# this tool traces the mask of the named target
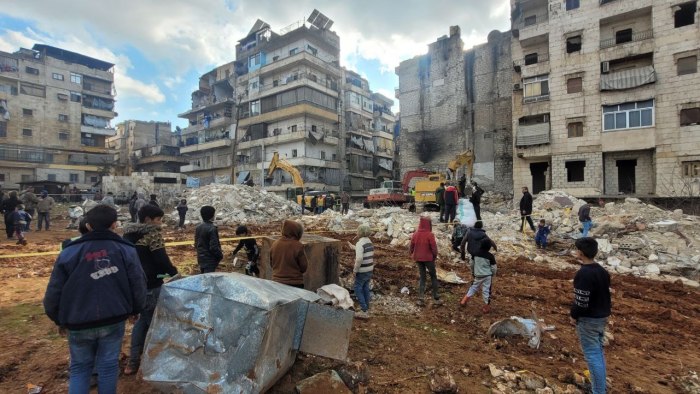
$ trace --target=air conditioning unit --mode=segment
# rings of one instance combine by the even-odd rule
[[[608,73],[610,70],[610,63],[607,61],[601,63],[601,67],[602,73]]]
[[[513,91],[517,91],[521,90],[521,85],[519,84],[514,84],[513,89]]]

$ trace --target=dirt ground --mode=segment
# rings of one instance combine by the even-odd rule
[[[563,387],[572,371],[581,374],[586,368],[573,328],[568,322],[572,282],[576,267],[574,260],[569,270],[557,271],[522,258],[500,261],[491,314],[481,313],[481,300],[475,298],[465,309],[457,305],[467,285],[441,285],[440,291],[445,303],[442,307],[429,304],[421,310],[414,307],[418,273],[406,250],[397,250],[385,243],[376,242],[375,291],[377,295],[370,320],[355,320],[350,342],[349,359],[364,362],[371,375],[367,393],[429,393],[428,372],[441,367],[449,369],[462,393],[488,393],[493,385],[487,364],[514,371],[530,370]],[[679,284],[668,284],[625,276],[613,276],[613,314],[609,328],[614,337],[605,351],[613,393],[673,393],[681,391],[675,380],[691,371],[700,371],[700,314],[699,291]],[[68,344],[43,312],[41,302],[55,256],[0,259],[0,358],[0,392],[27,393],[27,384],[41,385],[46,393],[67,392]],[[512,316],[530,317],[534,314],[557,329],[544,335],[541,349],[529,349],[524,338],[497,340],[486,337],[487,328],[496,320]],[[56,250],[61,240],[75,235],[74,231],[63,229],[66,221],[58,221],[50,232],[31,232],[27,234],[29,245],[22,247],[7,240],[0,241],[0,255]],[[292,370],[271,389],[272,393],[291,393],[299,380],[338,365],[335,361],[300,354]],[[167,252],[182,273],[195,272],[195,257],[191,246],[170,247]],[[156,392],[136,376],[121,376],[118,391],[133,394]],[[341,256],[342,276],[348,276],[354,254],[344,241]],[[166,241],[189,240],[194,235],[191,228],[184,231],[165,230]],[[466,264],[439,263],[442,268],[455,271],[464,279],[470,279]],[[254,229],[256,235],[278,230],[278,224]],[[220,227],[221,237],[233,236],[233,228]],[[351,242],[353,235],[327,235]],[[220,270],[234,270],[229,258]],[[129,340],[125,338],[122,359],[126,357]],[[409,287],[410,295],[399,294],[403,286]],[[235,245],[230,243],[223,248],[230,253]]]

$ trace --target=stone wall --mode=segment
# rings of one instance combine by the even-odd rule
[[[619,181],[617,160],[636,160],[635,175],[635,194],[640,195],[647,195],[653,193],[655,184],[654,173],[654,164],[653,151],[639,151],[635,152],[604,153],[605,185],[605,189],[604,194],[608,195],[613,194],[620,194],[618,182]]]

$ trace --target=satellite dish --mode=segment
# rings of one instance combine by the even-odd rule
[[[334,22],[329,18],[316,9],[315,9],[306,21],[310,23],[314,26],[322,30],[326,30],[330,29]]]

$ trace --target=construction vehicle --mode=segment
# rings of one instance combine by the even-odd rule
[[[410,195],[406,193],[402,186],[401,182],[391,180],[387,180],[382,182],[379,188],[370,189],[369,194],[366,201],[365,206],[369,208],[375,208],[381,206],[402,206],[413,201]]]
[[[303,195],[305,198],[305,206],[310,208],[312,198],[317,195],[317,206],[323,206],[327,192],[313,191],[305,192],[303,179],[298,169],[297,169],[290,163],[285,160],[280,158],[278,152],[274,152],[273,157],[268,168],[268,172],[267,179],[272,178],[275,170],[279,169],[288,173],[291,175],[295,187],[286,189],[286,198],[296,202],[301,205]]]
[[[448,164],[448,168],[451,173],[452,179],[456,179],[457,174],[457,170],[461,167],[466,165],[467,169],[466,174],[469,181],[473,174],[473,169],[474,159],[473,154],[471,150],[466,150],[456,156],[454,160],[451,160]]]
[[[418,178],[415,182],[415,198],[416,210],[423,211],[439,211],[439,206],[435,195],[435,191],[440,185],[440,183],[447,183],[448,179],[444,173],[435,172],[424,177]],[[457,155],[454,159],[449,162],[447,167],[450,172],[450,181],[456,183],[458,169],[463,166],[467,166],[466,176],[471,180],[473,168],[473,153],[469,149]]]

